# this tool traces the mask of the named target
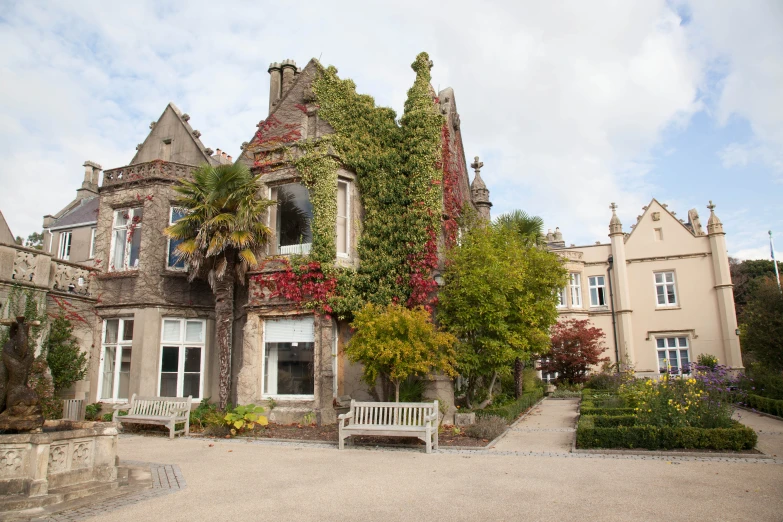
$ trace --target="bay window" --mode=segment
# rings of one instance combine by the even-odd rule
[[[292,396],[298,398],[312,398],[314,394],[314,318],[310,317],[266,320],[264,324],[264,342],[265,348],[263,366],[263,396]]]
[[[133,319],[116,318],[104,320],[100,361],[99,366],[98,395],[99,400],[112,401],[128,400],[129,392],[133,331],[134,323]]]
[[[159,379],[159,397],[183,397],[192,396],[192,400],[201,400],[203,388],[203,374],[205,351],[205,321],[198,319],[186,319],[164,318],[161,336],[161,347]]]
[[[136,208],[115,210],[112,233],[111,257],[109,271],[122,271],[138,268],[140,251],[143,208]]]

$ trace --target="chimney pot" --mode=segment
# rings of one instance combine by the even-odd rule
[[[218,156],[221,155],[221,149],[217,148],[219,149],[216,149],[216,153]]]
[[[224,158],[224,160],[227,156],[226,152],[224,151],[222,151],[221,154],[222,158]]]
[[[232,156],[228,155],[227,157],[227,161],[230,162],[232,161]]]

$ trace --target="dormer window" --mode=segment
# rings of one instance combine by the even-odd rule
[[[313,210],[308,189],[299,183],[291,183],[271,188],[271,199],[277,201],[274,218],[277,241],[277,254],[309,254],[312,244],[312,233],[311,226]]]

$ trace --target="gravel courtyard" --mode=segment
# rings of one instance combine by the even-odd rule
[[[563,436],[568,434],[568,424],[552,418],[573,415],[567,403],[546,400],[492,449],[478,452],[449,449],[429,455],[411,450],[337,449],[333,446],[263,443],[229,440],[185,439],[172,442],[162,437],[122,436],[119,445],[121,459],[178,465],[187,484],[184,489],[156,498],[149,498],[87,520],[133,521],[254,520],[268,519],[325,520],[415,520],[431,516],[454,520],[590,520],[613,521],[664,519],[670,520],[783,521],[783,460],[714,459],[687,457],[639,457],[573,454],[566,451]],[[783,436],[783,422],[766,419],[758,422],[767,448],[776,447]],[[554,436],[552,447],[547,447],[542,437],[548,433]]]

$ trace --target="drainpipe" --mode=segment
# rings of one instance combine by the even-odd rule
[[[619,358],[619,354],[617,334],[616,320],[613,296],[612,272],[613,266],[613,257],[611,254],[608,258],[608,268],[607,275],[609,283],[611,311],[615,353],[617,365],[617,372],[620,373]]]

